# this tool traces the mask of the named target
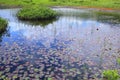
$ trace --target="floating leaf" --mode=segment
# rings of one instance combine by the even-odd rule
[[[52,78],[48,78],[48,80],[54,80]]]

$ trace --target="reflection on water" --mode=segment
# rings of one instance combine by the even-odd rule
[[[107,69],[111,69],[118,68],[116,64],[116,58],[120,56],[120,35],[119,37],[120,31],[120,26],[119,22],[115,23],[104,21],[105,17],[99,18],[97,18],[101,16],[97,16],[93,11],[89,10],[78,9],[62,8],[55,8],[55,10],[56,10],[63,13],[62,14],[58,19],[48,22],[41,22],[36,25],[30,22],[23,21],[19,21],[15,15],[18,10],[19,9],[6,9],[0,10],[0,16],[7,19],[9,22],[7,34],[8,33],[10,34],[6,35],[2,35],[0,45],[1,43],[0,50],[0,78],[6,78],[11,79],[16,78],[16,80],[21,79],[40,79],[51,80],[49,79],[56,80],[64,80],[68,79],[73,80],[79,80],[94,79],[101,78],[101,74],[102,70]],[[117,19],[112,19],[115,20]]]
[[[57,18],[50,20],[46,20],[34,21],[21,21],[21,22],[26,24],[29,25],[35,26],[40,25],[41,27],[45,27],[50,24],[51,24],[59,18]]]
[[[6,29],[1,32],[0,35],[0,42],[2,42],[2,37],[5,36],[9,36],[8,30],[7,26]]]
[[[120,24],[120,12],[96,12],[97,18],[97,20],[103,23],[107,23],[112,25],[113,24]]]

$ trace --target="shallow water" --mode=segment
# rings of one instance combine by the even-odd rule
[[[0,35],[0,74],[1,78],[6,78],[11,79],[16,78],[16,80],[21,79],[34,79],[51,80],[49,79],[56,80],[79,80],[98,79],[102,77],[101,74],[103,69],[119,69],[120,67],[116,62],[116,58],[120,57],[120,25],[119,18],[112,16],[97,15],[93,10],[82,9],[60,8],[55,8],[53,9],[61,13],[62,15],[56,19],[51,21],[41,21],[33,22],[25,21],[21,21],[17,19],[16,14],[19,9],[1,9],[0,12],[0,16],[8,20],[9,24],[6,31]]]

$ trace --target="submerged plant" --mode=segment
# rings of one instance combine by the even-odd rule
[[[103,78],[105,78],[107,80],[118,80],[120,77],[120,75],[119,75],[117,70],[104,70],[103,73]]]
[[[52,19],[56,17],[57,16],[57,12],[49,8],[45,7],[32,7],[30,8],[24,8],[19,11],[18,10],[17,16],[19,19],[26,20],[41,20],[48,19],[46,20],[51,19]]]
[[[117,62],[120,66],[120,58],[119,59],[118,57]]]

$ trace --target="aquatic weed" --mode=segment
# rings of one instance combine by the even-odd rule
[[[107,79],[108,80],[118,80],[120,77],[120,75],[119,75],[117,70],[104,70],[103,73],[103,78]]]

